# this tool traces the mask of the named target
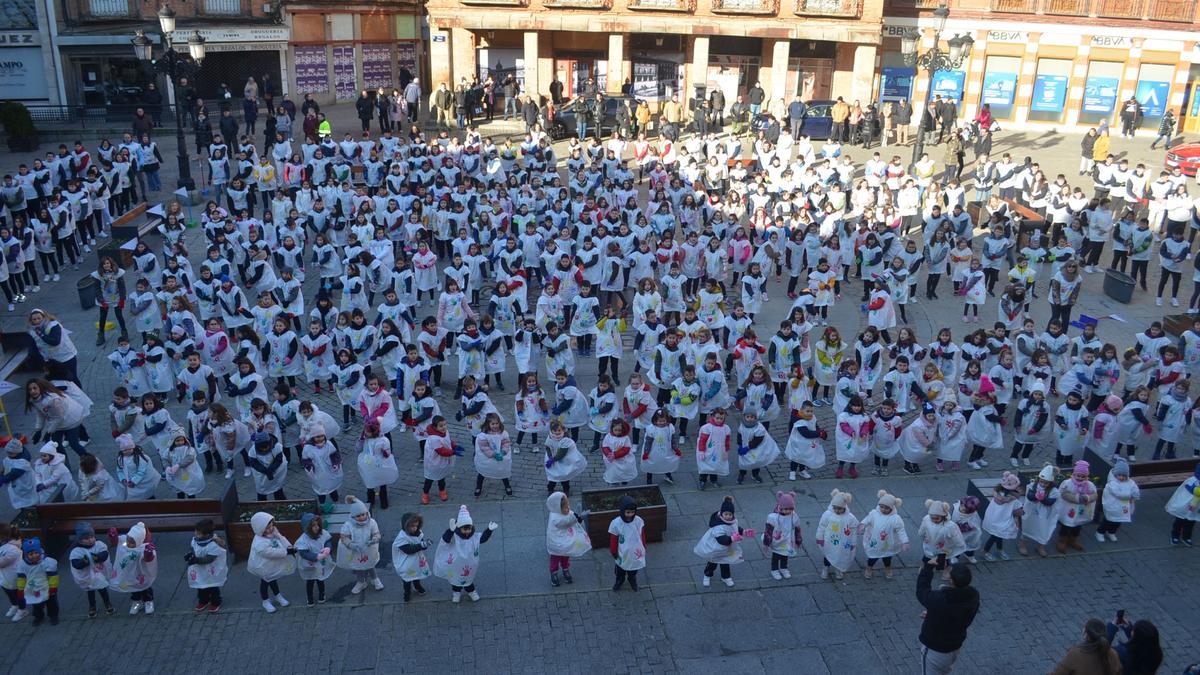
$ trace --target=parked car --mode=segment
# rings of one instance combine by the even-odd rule
[[[1185,176],[1197,176],[1200,165],[1200,141],[1178,145],[1167,151],[1163,164],[1169,169],[1178,167]]]
[[[564,104],[556,111],[554,120],[548,130],[551,137],[556,140],[574,135],[576,130],[576,117],[582,104],[581,99],[576,98]],[[636,110],[640,102],[636,97],[629,95],[604,96],[603,101],[604,107],[600,127],[600,134],[603,139],[610,136],[616,127],[616,113],[619,105],[624,105],[626,101],[630,101],[631,109]],[[595,120],[590,120],[588,126],[590,135],[595,124]]]
[[[832,100],[813,100],[806,102],[807,109],[801,129],[802,133],[808,135],[811,139],[818,140],[828,139],[831,135],[832,126],[831,109],[836,101]],[[767,127],[769,123],[767,113],[759,113],[752,122],[752,127],[755,134]],[[786,119],[780,121],[781,129],[791,129]]]

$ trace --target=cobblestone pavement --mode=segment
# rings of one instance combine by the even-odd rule
[[[156,617],[84,619],[84,599],[67,575],[63,580],[64,622],[56,628],[2,623],[0,641],[9,647],[3,668],[11,672],[107,671],[168,673],[218,669],[242,672],[271,669],[299,672],[461,672],[466,669],[502,672],[777,672],[788,666],[815,673],[914,673],[920,620],[913,589],[918,554],[904,554],[897,579],[865,581],[856,573],[837,583],[818,580],[819,553],[808,552],[794,563],[795,579],[771,582],[761,549],[746,545],[748,563],[737,567],[735,589],[701,589],[693,547],[723,495],[694,490],[694,462],[685,461],[674,486],[665,486],[671,522],[665,542],[649,546],[650,563],[641,593],[610,593],[611,560],[603,549],[575,563],[576,584],[552,591],[546,579],[544,473],[540,449],[527,442],[514,463],[514,498],[504,498],[498,484],[490,483],[481,499],[469,497],[474,472],[469,456],[460,460],[450,483],[451,501],[420,508],[433,538],[462,501],[471,506],[476,522],[501,522],[499,536],[483,548],[479,604],[450,605],[444,581],[430,580],[430,595],[405,606],[385,553],[382,592],[351,597],[349,575],[339,571],[331,581],[331,603],[308,610],[297,578],[283,580],[294,606],[266,618],[258,604],[256,586],[241,563],[233,567],[221,615],[192,617],[193,596],[183,580],[184,535],[163,535]],[[1122,530],[1121,542],[1098,547],[1088,533],[1084,555],[980,564],[975,578],[985,603],[964,650],[958,672],[1044,672],[1075,641],[1087,616],[1110,617],[1119,608],[1158,623],[1167,652],[1167,673],[1200,658],[1200,609],[1179,589],[1194,589],[1200,577],[1195,551],[1168,547],[1163,506],[1169,491],[1149,491],[1133,525]],[[968,476],[1000,474],[998,460],[989,471],[835,481],[828,466],[810,483],[788,483],[783,460],[765,470],[766,484],[722,488],[735,494],[741,519],[757,527],[773,506],[776,487],[796,489],[809,540],[833,486],[853,490],[855,514],[865,515],[881,486],[906,499],[902,512],[914,538],[926,497],[953,500],[965,493]],[[89,421],[94,451],[111,466],[114,450],[107,434],[106,407],[116,379],[104,356],[116,346],[113,335],[102,349],[93,346],[96,314],[80,310],[73,283],[94,266],[94,253],[84,268],[48,285],[15,313],[0,314],[5,330],[20,330],[26,309],[38,305],[58,315],[74,333],[84,388],[97,402]],[[1118,312],[1130,322],[1101,321],[1099,335],[1123,348],[1132,342],[1132,333],[1163,314],[1141,291],[1131,305],[1118,305],[1101,294],[1102,275],[1091,275],[1076,310],[1094,316]],[[404,511],[417,510],[420,472],[415,443],[406,434],[395,439],[402,477],[392,488],[391,509],[374,513],[389,543]],[[1077,137],[1011,135],[998,140],[998,149],[1047,157],[1045,165],[1074,177]],[[909,306],[910,323],[924,343],[943,325],[962,337],[957,302],[922,303]],[[856,302],[857,282],[831,312],[831,323],[852,336],[866,324]],[[759,321],[768,335],[789,307],[782,284],[770,283],[772,299]],[[603,486],[601,458],[590,454],[588,471],[573,483],[573,492]],[[311,497],[308,479],[293,465],[285,488],[289,497]],[[14,429],[32,428],[16,393],[4,400]],[[1114,150],[1155,167],[1143,144],[1114,139]],[[585,393],[595,384],[594,360],[582,358],[576,374]],[[512,394],[493,391],[492,398],[507,419],[512,417]],[[343,493],[362,494],[361,483],[351,461]],[[302,395],[337,416],[332,394]],[[441,409],[453,416],[451,364]],[[351,449],[360,426],[355,423],[338,441]],[[452,436],[465,446],[470,438],[462,426],[451,422]],[[1051,456],[1047,441],[1035,449],[1035,466]],[[253,488],[239,473],[240,497],[252,501]],[[1040,326],[1049,316],[1043,299],[1032,310]],[[163,184],[174,184],[173,163],[167,153]],[[787,441],[784,425],[776,421],[772,433],[781,445]],[[622,361],[621,380],[627,379],[634,360],[630,354]],[[216,496],[220,481],[210,474],[206,496]],[[0,154],[4,169],[26,159]],[[511,363],[505,380],[510,393],[516,382]],[[171,403],[176,421],[184,420],[183,406]],[[829,408],[821,408],[818,422],[830,425]],[[312,280],[304,287],[310,304],[316,292]],[[985,308],[985,323],[994,318],[994,302]],[[591,433],[584,430],[581,447],[590,448]],[[13,516],[5,499],[0,517]]]

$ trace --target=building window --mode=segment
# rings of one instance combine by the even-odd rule
[[[1141,128],[1157,129],[1162,117],[1169,104],[1170,85],[1174,77],[1175,65],[1145,63],[1140,66],[1138,81],[1135,91],[1135,96],[1141,105],[1142,115]]]
[[[1028,115],[1029,121],[1058,123],[1063,121],[1072,61],[1068,59],[1040,58],[1038,63]]]
[[[1112,121],[1114,111],[1117,107],[1124,64],[1120,62],[1098,61],[1090,61],[1080,112],[1079,121],[1080,125],[1095,125],[1105,121]]]
[[[203,10],[206,15],[240,15],[242,9],[240,0],[204,0]]]
[[[1011,120],[1013,115],[1017,80],[1020,71],[1021,61],[1020,57],[1002,56],[987,56],[979,107],[989,106],[993,120]]]
[[[103,17],[109,17],[128,16],[130,12],[128,0],[89,0],[89,11],[92,16]]]

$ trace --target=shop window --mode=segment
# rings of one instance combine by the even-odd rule
[[[1058,123],[1063,121],[1065,112],[1072,61],[1068,59],[1040,58],[1038,62],[1028,116],[1029,121]]]
[[[1013,116],[1017,82],[1020,71],[1021,61],[1020,57],[1002,56],[988,56],[986,60],[985,71],[980,99],[980,106],[989,105],[993,120],[1011,120]]]
[[[1079,121],[1081,125],[1097,125],[1105,121],[1112,122],[1119,102],[1119,94],[1124,66],[1123,62],[1099,61],[1090,61],[1080,112]]]
[[[1174,77],[1175,65],[1145,63],[1140,66],[1138,82],[1135,91],[1135,96],[1141,105],[1142,113],[1142,119],[1141,128],[1157,129],[1163,115],[1169,104],[1170,85]]]

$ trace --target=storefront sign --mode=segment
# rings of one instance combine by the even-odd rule
[[[48,81],[44,71],[42,51],[39,47],[13,47],[0,49],[0,99],[23,100],[27,101],[48,99]]]
[[[1132,44],[1130,38],[1121,36],[1093,36],[1090,42],[1091,46],[1113,48],[1129,48]]]
[[[0,45],[8,46],[31,45],[38,45],[37,32],[15,31],[0,32]]]
[[[294,50],[294,64],[297,92],[301,94],[329,92],[328,83],[326,48],[322,46],[296,46]]]
[[[1031,110],[1041,112],[1059,112],[1063,110],[1066,98],[1068,85],[1068,77],[1056,75],[1038,75],[1035,80],[1031,105]]]
[[[264,42],[286,42],[289,38],[288,29],[284,27],[254,27],[252,28],[233,28],[199,29],[200,36],[208,43],[217,43],[236,42],[241,43]],[[196,29],[185,29],[172,32],[172,41],[179,45],[185,45],[188,39]]]
[[[1119,79],[1110,77],[1089,77],[1086,81],[1082,106],[1082,112],[1089,113],[1109,114],[1113,111],[1118,97]]]
[[[1141,103],[1144,117],[1161,117],[1165,112],[1170,84],[1169,82],[1139,81],[1136,90],[1135,97]]]
[[[932,94],[939,95],[944,99],[952,99],[956,101],[961,101],[964,87],[965,77],[965,72],[961,71],[939,71],[934,74],[932,82]]]
[[[915,74],[915,69],[904,67],[886,67],[882,69],[880,89],[880,101],[896,101],[910,98]]]
[[[989,72],[984,76],[981,103],[999,106],[1011,106],[1014,101],[1017,78],[1017,73]]]
[[[987,42],[1021,43],[1028,42],[1029,38],[1028,33],[1019,31],[1012,31],[992,30],[987,33]]]

